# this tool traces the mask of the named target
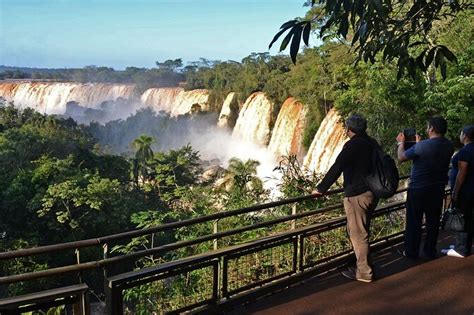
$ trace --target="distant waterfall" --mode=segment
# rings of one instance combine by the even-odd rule
[[[219,115],[218,122],[218,127],[223,128],[227,128],[231,129],[235,126],[236,120],[238,116],[239,108],[235,92],[230,92],[227,96],[223,103],[222,108]]]
[[[171,116],[176,116],[183,115],[196,112],[206,112],[212,110],[212,109],[209,103],[209,91],[204,89],[195,89],[197,90],[184,91],[179,93],[176,98],[173,106],[171,110]]]
[[[268,148],[277,158],[287,154],[296,155],[301,161],[304,156],[304,149],[302,143],[304,130],[306,122],[306,112],[304,109],[304,105],[290,96],[284,103],[281,108],[272,132],[272,136]]]
[[[270,139],[272,122],[273,109],[273,105],[268,98],[266,98],[265,94],[261,92],[256,92],[249,96],[241,109],[233,131],[233,137],[260,145],[267,145]]]
[[[119,98],[123,98],[130,99],[133,95],[135,85],[117,84],[87,83],[88,84],[74,83],[55,83],[33,82],[19,82],[17,83],[0,83],[0,96],[4,97],[8,102],[12,102],[19,108],[29,107],[33,108],[42,113],[55,114],[63,114],[65,111],[66,103],[70,101],[74,101],[85,107],[96,108],[104,101],[115,100]]]
[[[143,105],[153,108],[157,112],[163,111],[171,113],[177,98],[180,94],[184,92],[184,89],[177,87],[173,87],[169,88],[152,88],[148,89],[143,93],[141,97],[141,101]]]
[[[303,164],[308,170],[313,170],[317,173],[326,173],[334,162],[341,150],[343,146],[348,139],[345,133],[343,125],[339,122],[340,116],[333,107],[328,113],[322,122],[314,138],[306,156]]]

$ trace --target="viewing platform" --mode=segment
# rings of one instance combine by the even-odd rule
[[[474,314],[474,255],[463,259],[443,256],[430,260],[422,257],[417,260],[408,259],[399,255],[396,250],[403,246],[394,246],[383,250],[374,255],[374,261],[376,273],[376,280],[371,283],[364,283],[347,279],[340,274],[343,268],[339,268],[306,280],[299,284],[238,308],[231,314],[257,314],[266,315],[291,314],[295,315],[326,314]],[[441,232],[438,245],[439,249],[447,247],[455,241],[449,233]]]

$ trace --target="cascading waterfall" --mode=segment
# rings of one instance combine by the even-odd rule
[[[152,88],[148,89],[143,93],[141,97],[141,101],[143,105],[153,108],[157,112],[163,111],[171,113],[177,98],[181,93],[184,93],[184,89],[177,87],[172,87],[168,88]]]
[[[246,143],[259,146],[273,156],[278,157],[289,154],[296,154],[301,160],[304,154],[302,140],[306,113],[302,104],[292,97],[288,99],[283,103],[272,133],[273,117],[273,105],[263,92],[256,92],[249,96],[239,112],[235,93],[229,93],[222,107],[217,126],[226,129],[231,129],[235,122],[232,134],[232,138],[244,149]],[[2,82],[0,86],[0,96],[20,107],[31,107],[43,113],[54,114],[64,114],[67,102],[74,101],[85,107],[98,108],[102,102],[119,98],[132,99],[134,95],[134,85],[122,84],[38,82]],[[145,91],[141,97],[141,104],[151,107],[156,111],[165,111],[174,117],[200,111],[205,112],[218,110],[209,103],[209,90],[199,90],[185,91],[181,87],[173,88],[152,88]],[[303,166],[318,173],[325,173],[334,161],[346,140],[343,126],[339,123],[340,115],[332,108],[323,121],[303,162]]]
[[[268,149],[278,158],[284,155],[296,155],[300,161],[303,159],[305,152],[302,144],[303,136],[306,120],[306,112],[303,104],[298,101],[294,98],[290,97],[285,101],[280,110],[274,127]]]
[[[232,136],[235,138],[250,142],[259,145],[267,145],[270,139],[273,116],[273,105],[263,92],[255,92],[247,98],[240,112],[235,125]]]
[[[33,108],[42,113],[55,114],[64,114],[67,101],[74,101],[85,107],[96,108],[104,101],[113,100],[120,98],[129,99],[133,97],[134,85],[120,84],[86,83],[88,84],[74,83],[55,83],[33,82],[21,82],[17,83],[0,83],[0,96],[4,97],[8,102],[12,102],[20,108],[29,107]]]
[[[343,146],[348,139],[343,126],[340,122],[340,116],[333,107],[328,113],[322,122],[314,138],[303,163],[304,167],[310,170],[313,170],[317,173],[322,174],[326,173],[334,162],[341,150]]]
[[[194,90],[181,92],[177,95],[175,102],[171,111],[171,116],[175,116],[184,115],[189,113],[202,112],[206,112],[211,110],[211,107],[209,103],[209,91],[204,89],[198,89]]]
[[[217,125],[221,128],[225,128],[232,129],[235,125],[238,114],[239,108],[235,92],[230,92],[227,96],[223,103],[222,108],[220,112]]]

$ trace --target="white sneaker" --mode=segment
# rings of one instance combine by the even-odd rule
[[[453,249],[449,249],[446,254],[448,256],[460,258],[464,258],[464,256],[460,254],[456,251]]]
[[[455,249],[455,245],[449,245],[449,248],[445,249],[443,249],[441,250],[441,254],[447,255],[448,251],[451,249]]]

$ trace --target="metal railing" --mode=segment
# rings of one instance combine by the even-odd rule
[[[214,308],[223,309],[232,304],[239,302],[258,291],[262,294],[277,287],[300,281],[309,275],[348,261],[351,256],[350,246],[344,232],[346,222],[344,216],[296,227],[297,220],[308,218],[342,209],[341,203],[298,213],[294,207],[291,215],[284,215],[265,221],[239,227],[225,231],[218,231],[215,221],[261,211],[314,199],[312,195],[302,196],[166,224],[155,227],[116,234],[98,238],[0,253],[0,261],[42,254],[50,254],[73,249],[78,253],[82,249],[95,246],[103,246],[104,252],[102,259],[74,264],[45,270],[0,277],[0,286],[22,281],[34,281],[41,278],[52,278],[71,273],[79,273],[86,270],[103,269],[104,273],[106,303],[109,314],[123,314],[125,310],[132,313],[137,308],[162,312],[176,312]],[[111,243],[173,230],[203,223],[213,223],[213,233],[187,240],[183,240],[123,255],[109,257],[108,249]],[[395,201],[379,207],[374,211],[372,247],[376,248],[397,241],[403,232],[403,215],[400,211],[405,208],[405,201]],[[214,242],[214,250],[141,269],[114,275],[109,275],[109,267],[118,265],[152,255],[161,255],[168,252],[200,244],[206,242]],[[218,249],[214,241],[250,231],[279,225],[287,222],[291,223],[284,230],[239,244]],[[341,189],[329,192],[328,196],[342,193]],[[399,194],[407,190],[400,188]],[[135,292],[143,292],[138,297]]]

